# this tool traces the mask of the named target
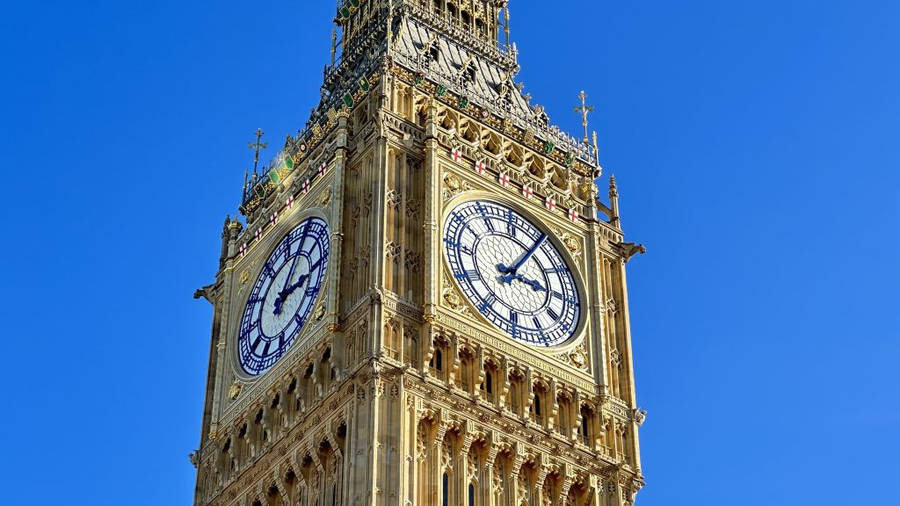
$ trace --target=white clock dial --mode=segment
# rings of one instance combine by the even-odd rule
[[[532,345],[553,346],[565,343],[573,336],[581,315],[580,299],[574,278],[562,256],[544,232],[511,208],[498,203],[487,201],[473,201],[459,205],[450,212],[446,220],[444,234],[445,252],[454,277],[465,295],[484,317],[515,339]]]
[[[266,261],[247,301],[241,324],[238,347],[240,363],[246,373],[254,376],[261,375],[270,368],[285,354],[307,322],[319,293],[324,283],[330,246],[328,225],[320,218],[308,218],[285,236]]]

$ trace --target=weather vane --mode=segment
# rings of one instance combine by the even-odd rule
[[[589,106],[586,104],[587,96],[586,92],[582,90],[578,95],[581,101],[581,105],[574,108],[574,112],[582,114],[582,122],[584,129],[584,136],[583,141],[585,144],[589,144],[588,129],[588,114],[594,111],[594,106]]]
[[[268,148],[268,143],[261,142],[264,133],[259,127],[256,132],[256,142],[247,143],[250,149],[255,150],[254,159],[254,174],[256,174],[258,166],[260,150]]]

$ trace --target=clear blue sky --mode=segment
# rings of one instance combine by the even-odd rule
[[[705,0],[623,2],[572,0],[545,2],[512,0],[513,35],[521,50],[522,82],[558,125],[578,135],[580,120],[571,110],[582,87],[598,110],[592,121],[600,133],[604,164],[619,180],[624,225],[631,240],[646,243],[649,253],[628,265],[639,401],[650,413],[640,436],[648,485],[639,497],[639,506],[690,506],[900,504],[896,477],[900,438],[898,267],[900,75],[900,4],[886,0],[729,2]],[[192,290],[214,280],[224,216],[235,211],[253,132],[261,126],[275,143],[304,124],[318,97],[322,66],[327,62],[334,1],[59,1],[5,2],[0,20],[0,134],[7,221],[0,254],[5,365],[0,423],[0,474],[5,504],[106,505],[189,505],[195,473],[185,456],[198,445],[211,316],[209,304],[191,299]]]

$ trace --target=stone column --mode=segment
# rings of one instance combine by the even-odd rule
[[[440,170],[438,159],[439,144],[437,139],[438,129],[437,119],[438,113],[436,105],[433,99],[428,103],[425,131],[425,158],[424,167],[425,189],[424,224],[425,291],[424,300],[424,310],[426,325],[430,326],[434,321],[437,307],[439,303],[440,279],[440,268],[441,262],[440,253],[439,222],[441,197],[440,180]]]

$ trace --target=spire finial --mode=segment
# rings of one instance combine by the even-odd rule
[[[337,29],[335,26],[332,31],[331,48],[331,66],[334,67],[336,58],[337,36]]]
[[[510,46],[510,16],[508,2],[503,5],[504,22],[505,44],[508,50]]]
[[[268,144],[261,142],[264,133],[261,128],[258,128],[256,132],[256,141],[254,142],[248,143],[249,148],[255,150],[254,157],[254,174],[256,174],[258,168],[259,156],[260,150],[268,148]]]
[[[614,174],[610,174],[609,191],[611,217],[610,223],[614,226],[621,229],[621,221],[619,213],[619,209],[618,198],[619,196],[616,181]]]
[[[583,141],[586,146],[589,142],[588,131],[588,114],[594,111],[594,106],[587,105],[587,94],[583,89],[578,96],[581,102],[582,103],[574,108],[574,112],[581,114],[584,131],[584,136]]]
[[[392,0],[388,0],[387,5],[388,10],[387,27],[387,31],[386,35],[387,39],[387,50],[389,55],[392,46],[393,32],[392,34],[393,20],[393,4]]]

